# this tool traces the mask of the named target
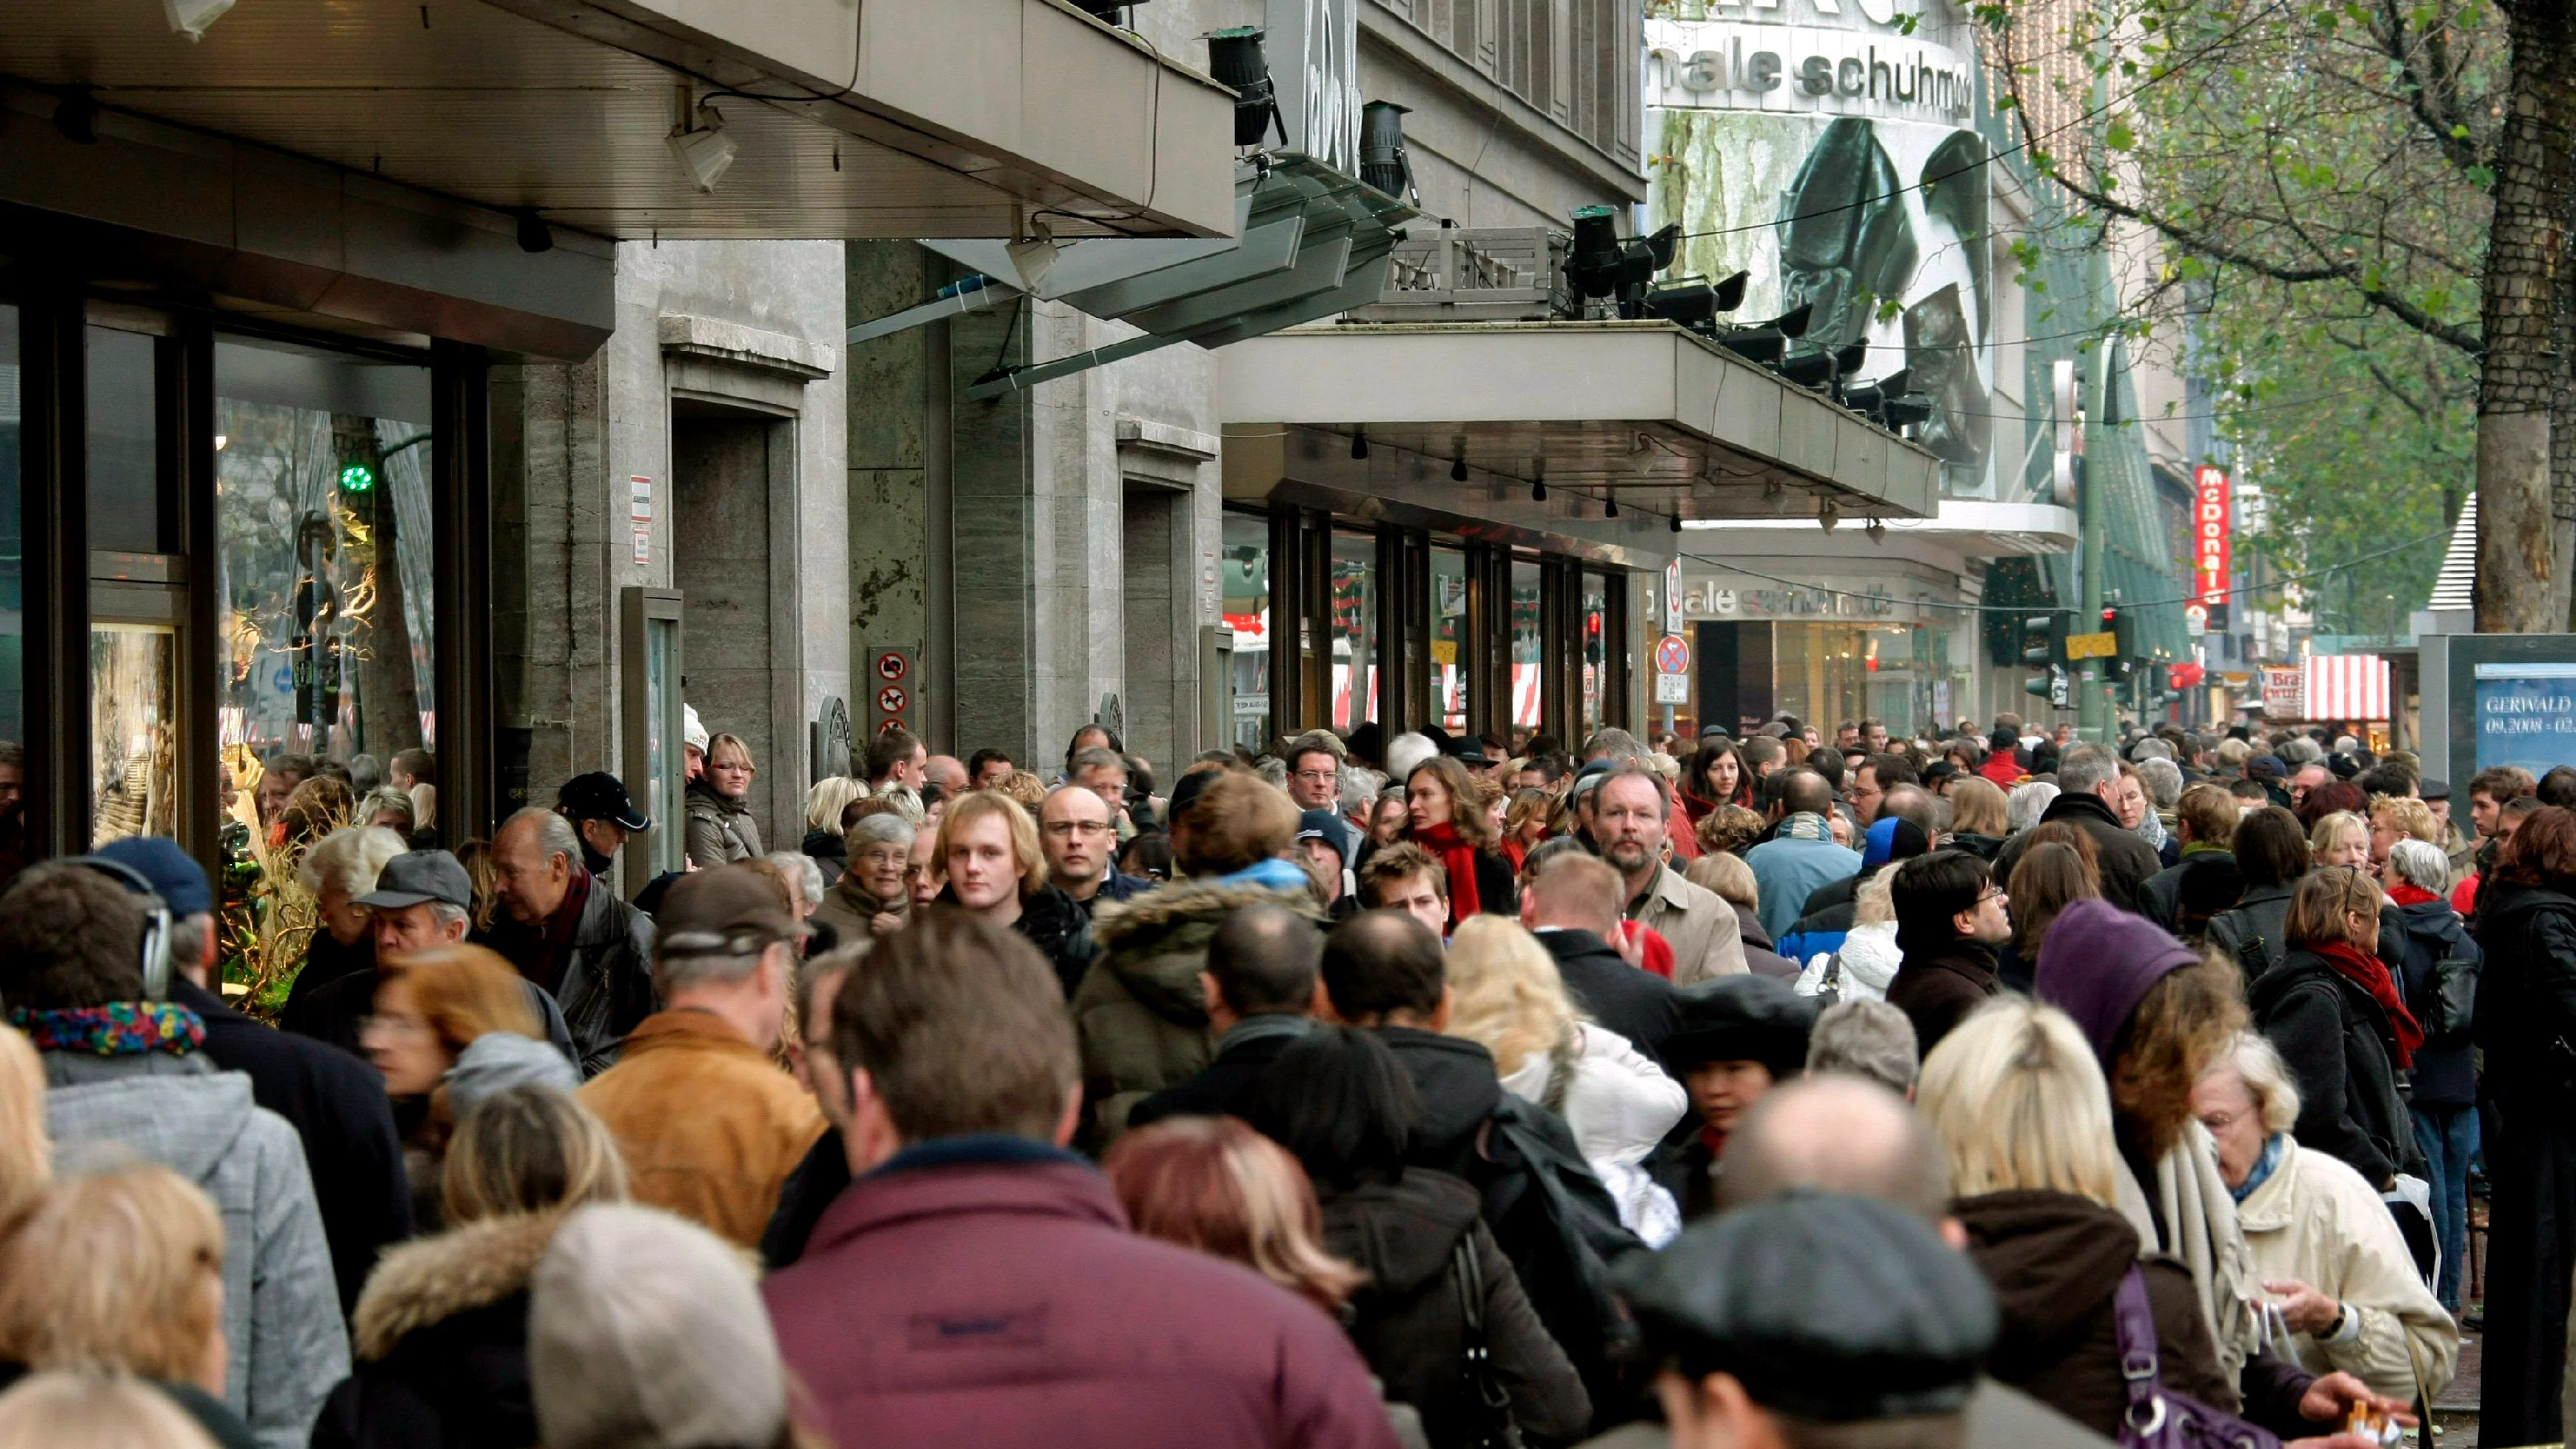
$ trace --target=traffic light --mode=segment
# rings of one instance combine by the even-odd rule
[[[353,462],[342,468],[339,477],[339,489],[345,493],[362,493],[372,490],[376,482],[376,476],[373,470],[364,463]]]
[[[2022,615],[2017,622],[2020,632],[2020,660],[2024,666],[2043,671],[2023,684],[2027,694],[2054,701],[2063,694],[2063,666],[2067,663],[2068,615],[2064,610]]]
[[[2137,637],[2137,618],[2135,613],[2115,605],[2103,608],[2101,630],[2115,635],[2115,658],[2128,661],[2142,656]]]

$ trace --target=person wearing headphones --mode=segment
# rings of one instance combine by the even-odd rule
[[[350,1358],[330,1252],[301,1143],[288,1121],[258,1105],[251,1077],[221,1070],[203,1051],[207,1026],[195,1011],[169,999],[171,910],[146,877],[118,861],[84,857],[32,866],[0,896],[0,1005],[40,1052],[47,1075],[46,1126],[57,1146],[108,1144],[178,1172],[211,1197],[225,1224],[223,1328],[229,1352],[225,1399],[270,1449],[303,1446],[329,1390],[348,1373]]]

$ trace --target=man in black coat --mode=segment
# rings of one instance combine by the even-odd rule
[[[2119,786],[2119,761],[2116,752],[2104,745],[2084,744],[2068,749],[2058,763],[2057,776],[2061,791],[2042,814],[2042,823],[2064,820],[2091,836],[2096,848],[2103,898],[2124,911],[2140,912],[2143,884],[2163,869],[2163,862],[2144,837],[2122,824],[2104,797]],[[2008,841],[1997,853],[1992,876],[2007,882],[2029,840],[2027,831]]]
[[[1605,1029],[1626,1038],[1641,1052],[1652,1057],[1680,1022],[1675,991],[1669,982],[1631,964],[1608,942],[1621,920],[1626,886],[1616,870],[1598,858],[1581,852],[1561,852],[1541,863],[1521,896],[1521,920],[1555,959],[1570,998]]]
[[[1278,905],[1256,904],[1233,912],[1209,939],[1206,969],[1199,975],[1218,1046],[1210,1063],[1194,1075],[1143,1099],[1128,1114],[1129,1129],[1171,1116],[1244,1115],[1257,1081],[1272,1061],[1308,1028],[1323,937],[1307,919]]]
[[[301,1138],[344,1312],[351,1311],[381,1251],[412,1236],[415,1227],[401,1146],[382,1079],[372,1066],[344,1051],[258,1023],[227,1006],[212,985],[219,940],[212,894],[202,868],[169,839],[135,836],[101,848],[100,855],[126,865],[149,881],[172,916],[168,948],[172,973],[168,999],[198,1014],[206,1028],[202,1050],[218,1067],[250,1077],[255,1103],[286,1118]]]

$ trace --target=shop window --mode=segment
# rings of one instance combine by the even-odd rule
[[[1376,538],[1372,534],[1336,529],[1331,538],[1331,701],[1328,719],[1332,727],[1347,730],[1378,716],[1378,688],[1382,676],[1377,629],[1379,593]]]
[[[1462,666],[1468,603],[1468,591],[1465,555],[1461,549],[1435,547],[1430,550],[1432,632],[1431,651],[1435,714],[1442,729],[1455,735],[1465,729],[1467,717],[1466,676]]]
[[[1221,517],[1222,618],[1233,635],[1231,692],[1232,710],[1230,742],[1259,750],[1268,734],[1272,684],[1270,548],[1268,519],[1259,515],[1229,512]]]
[[[429,369],[273,343],[226,339],[215,344],[216,517],[220,740],[232,781],[245,780],[252,759],[283,750],[348,761],[362,755],[387,768],[400,751],[436,748]],[[248,803],[231,808],[247,822]]]
[[[135,835],[175,836],[178,816],[178,637],[174,624],[98,623],[91,629],[90,690],[93,769],[92,834],[94,846]]]
[[[1514,559],[1510,564],[1509,625],[1511,634],[1510,719],[1515,733],[1536,731],[1541,725],[1545,694],[1543,656],[1542,597],[1542,566],[1535,560]]]
[[[86,328],[86,462],[89,546],[94,550],[147,554],[165,552],[169,542],[163,535],[165,475],[160,435],[159,339],[149,335],[94,325]]]
[[[14,839],[19,829],[19,797],[24,785],[22,743],[25,738],[25,701],[23,680],[24,590],[21,484],[22,379],[19,342],[19,312],[15,306],[0,305],[0,751],[8,752],[0,758],[0,830]]]
[[[1618,643],[1610,636],[1607,579],[1601,574],[1586,572],[1581,575],[1581,597],[1578,623],[1579,641],[1579,682],[1578,733],[1586,738],[1603,726],[1608,673],[1608,651]]]

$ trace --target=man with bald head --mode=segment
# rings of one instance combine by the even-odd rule
[[[1640,1051],[1652,1057],[1679,1022],[1674,986],[1662,978],[1632,966],[1610,943],[1619,933],[1624,897],[1623,880],[1611,865],[1577,849],[1549,856],[1537,869],[1521,896],[1520,918],[1555,960],[1569,996],[1604,1028],[1627,1039]]]
[[[1212,1062],[1196,1074],[1139,1102],[1128,1114],[1129,1129],[1166,1117],[1243,1115],[1262,1072],[1286,1046],[1304,1034],[1313,1010],[1323,935],[1306,915],[1281,905],[1263,903],[1245,907],[1228,916],[1208,942],[1207,965],[1198,978],[1207,998],[1210,1029],[1218,1043]]]
[[[952,755],[929,755],[922,767],[924,783],[941,785],[947,797],[952,800],[969,788],[969,773],[964,763]]]
[[[1087,917],[1097,900],[1124,901],[1151,885],[1145,879],[1116,872],[1113,862],[1116,847],[1115,820],[1110,806],[1094,791],[1077,786],[1062,786],[1052,791],[1041,805],[1038,822],[1043,853],[1048,863],[1051,881],[1073,899]]]

